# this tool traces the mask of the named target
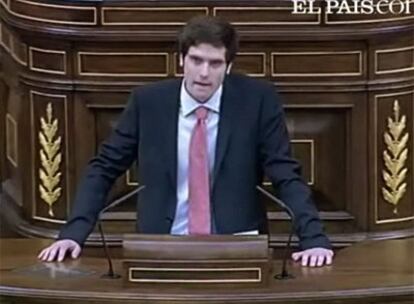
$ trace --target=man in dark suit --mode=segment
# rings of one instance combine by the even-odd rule
[[[134,160],[138,159],[139,181],[147,188],[140,194],[138,203],[139,231],[145,233],[200,234],[214,234],[259,233],[266,220],[264,207],[260,202],[256,186],[260,184],[264,174],[269,178],[281,199],[289,205],[296,217],[296,230],[300,240],[301,251],[293,254],[293,260],[302,260],[302,265],[321,266],[332,262],[333,253],[312,201],[310,190],[301,178],[299,165],[290,156],[289,140],[284,120],[284,115],[279,99],[271,85],[245,76],[229,74],[238,47],[237,34],[229,23],[213,17],[199,17],[192,19],[179,34],[180,63],[185,71],[183,79],[166,80],[136,89],[132,92],[128,104],[111,136],[102,144],[98,155],[91,161],[79,186],[72,215],[60,233],[59,240],[40,252],[39,257],[43,261],[62,260],[69,251],[73,258],[79,257],[82,246],[95,224],[98,213],[104,206],[107,194],[116,178],[128,169]]]

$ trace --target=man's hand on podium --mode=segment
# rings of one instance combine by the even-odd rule
[[[46,262],[51,262],[56,260],[60,262],[63,261],[67,253],[71,253],[71,257],[74,259],[78,258],[81,252],[81,248],[78,243],[70,239],[64,239],[55,242],[41,251],[38,256],[38,260],[39,259]]]
[[[316,247],[318,248],[312,248],[298,252],[293,253],[292,255],[292,259],[297,262],[301,260],[301,262],[302,266],[319,267],[323,266],[324,265],[331,265],[334,254],[335,253],[331,250],[324,248]]]

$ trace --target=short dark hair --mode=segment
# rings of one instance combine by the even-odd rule
[[[238,36],[236,31],[230,23],[219,17],[205,16],[196,16],[189,20],[187,23],[182,29],[178,35],[178,41],[179,53],[185,56],[191,46],[196,46],[201,43],[205,43],[210,44],[216,47],[226,47],[226,62],[229,63],[233,61],[238,50]]]

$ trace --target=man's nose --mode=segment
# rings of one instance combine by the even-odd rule
[[[207,77],[209,74],[210,69],[209,64],[210,63],[206,62],[202,64],[200,74],[203,77]]]

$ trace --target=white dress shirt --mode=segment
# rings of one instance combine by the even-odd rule
[[[179,235],[188,234],[188,203],[189,191],[188,186],[189,182],[188,178],[189,164],[189,149],[192,132],[197,120],[195,111],[198,107],[203,106],[209,110],[206,123],[207,129],[207,137],[208,155],[210,178],[213,171],[216,147],[220,105],[222,92],[222,86],[220,86],[212,96],[204,103],[200,103],[190,96],[185,88],[183,80],[181,87],[180,96],[180,104],[178,122],[177,147],[177,204],[175,216],[171,230],[171,234],[175,234]]]

